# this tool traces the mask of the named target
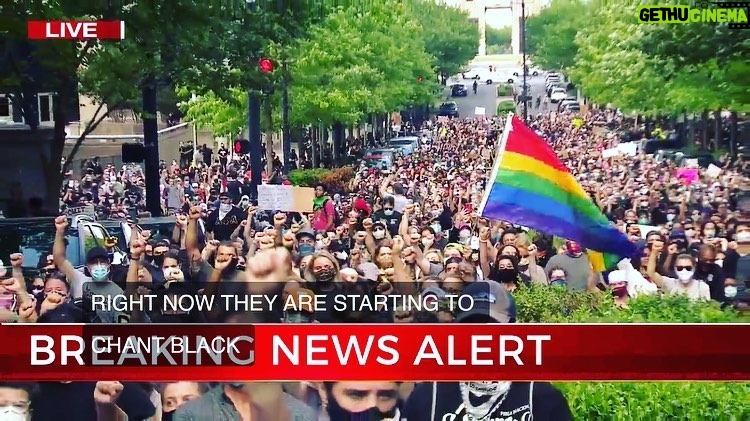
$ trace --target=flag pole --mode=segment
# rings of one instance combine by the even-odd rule
[[[478,215],[482,216],[490,194],[493,184],[498,172],[500,163],[507,144],[508,137],[512,128],[512,121],[514,114],[509,112],[506,122],[498,147],[492,171],[489,178],[486,183],[483,197],[478,209]]]

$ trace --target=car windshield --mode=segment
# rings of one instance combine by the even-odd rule
[[[51,251],[52,244],[54,243],[55,233],[54,218],[24,218],[23,220],[7,219],[0,221],[0,255],[4,259],[14,253],[22,253],[24,257],[24,266],[32,267],[36,267],[42,256],[47,256]]]
[[[443,103],[440,108],[443,109],[452,109],[456,108],[456,104],[448,103]]]

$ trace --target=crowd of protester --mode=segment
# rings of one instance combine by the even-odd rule
[[[40,265],[38,278],[23,279],[23,255],[12,255],[4,277],[2,299],[16,304],[4,307],[4,321],[48,323],[54,322],[253,323],[480,323],[516,321],[513,293],[528,284],[612,294],[622,308],[637,294],[683,294],[695,300],[714,300],[725,306],[742,306],[743,291],[750,283],[750,224],[742,191],[749,189],[747,174],[737,162],[724,162],[719,175],[697,167],[698,178],[687,180],[678,176],[679,164],[643,154],[603,157],[603,152],[620,142],[615,130],[602,129],[602,120],[612,129],[621,125],[621,116],[611,111],[592,111],[582,116],[543,114],[532,119],[529,126],[544,137],[606,215],[638,246],[639,254],[622,260],[612,271],[596,272],[581,244],[528,230],[506,221],[488,220],[477,214],[491,171],[504,121],[499,117],[427,122],[421,130],[422,145],[416,152],[398,159],[390,170],[360,167],[348,191],[329,191],[326,185],[316,185],[313,213],[259,211],[245,190],[248,164],[245,159],[230,160],[227,153],[205,154],[197,165],[163,167],[163,207],[176,212],[174,236],[166,238],[133,228],[129,243],[129,263],[112,265],[110,250],[97,246],[87,251],[85,268],[79,271],[66,258],[65,234],[70,220],[64,216],[55,218],[57,234],[48,259]],[[207,383],[181,382],[154,384],[109,382],[83,383],[0,384],[0,419],[93,420],[134,419],[173,420],[463,420],[568,420],[571,416],[565,397],[549,383],[496,381],[468,383],[333,382],[329,383]],[[247,289],[250,284],[257,294],[332,296],[338,292],[431,296],[442,304],[434,311],[414,311],[401,306],[373,312],[317,312],[278,308],[255,315],[231,311],[179,314],[119,314],[90,310],[85,301],[93,294],[137,294],[145,287],[158,294],[217,294]],[[69,206],[94,203],[109,204],[109,212],[127,217],[131,207],[143,201],[143,175],[135,165],[94,167],[82,179],[68,182],[62,201]],[[460,312],[443,301],[447,294],[495,295],[485,312]]]

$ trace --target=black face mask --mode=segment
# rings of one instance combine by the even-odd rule
[[[335,271],[332,269],[324,269],[313,273],[315,274],[314,275],[316,282],[321,282],[326,283],[330,282],[334,280],[336,275]]]
[[[360,412],[351,412],[342,408],[335,399],[330,399],[328,406],[328,416],[330,420],[343,421],[378,421],[395,417],[398,405],[392,410],[386,413],[381,413],[376,407]]]
[[[164,255],[163,254],[161,255],[153,255],[151,260],[154,265],[158,267],[161,267],[163,263],[164,259]]]
[[[497,274],[498,282],[504,283],[508,283],[517,281],[517,273],[515,269],[498,269]]]
[[[168,412],[162,412],[161,420],[164,421],[171,421],[173,420],[173,416],[176,411],[172,411]]]

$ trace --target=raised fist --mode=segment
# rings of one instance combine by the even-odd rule
[[[405,246],[405,244],[404,239],[400,236],[396,235],[392,240],[392,247],[391,247],[393,256],[394,255],[400,255],[400,254],[403,250]]]
[[[69,225],[67,216],[59,216],[57,217],[56,217],[54,222],[55,226],[56,229],[58,233],[64,233]]]
[[[139,234],[140,239],[144,241],[144,242],[148,240],[151,236],[152,234],[150,230],[141,230]]]
[[[180,228],[184,228],[187,226],[188,222],[188,217],[184,215],[178,215],[176,219],[176,223]]]
[[[673,255],[678,253],[678,248],[676,244],[670,244],[667,249],[669,254]]]
[[[490,228],[488,227],[481,227],[480,230],[479,234],[480,240],[484,241],[488,241],[490,236]]]
[[[230,265],[232,263],[232,259],[231,256],[224,255],[220,255],[216,257],[214,264],[214,268],[217,270],[223,271],[227,269]]]
[[[664,249],[664,242],[662,241],[656,240],[658,241],[654,241],[651,246],[651,250],[654,252],[659,253]]]
[[[286,282],[291,264],[291,256],[286,248],[280,247],[275,248],[263,251],[250,258],[246,262],[247,281],[259,283]]]
[[[139,239],[132,242],[130,246],[130,253],[132,258],[137,260],[141,258],[145,252],[146,244],[144,240]]]
[[[189,213],[188,215],[190,219],[195,220],[193,221],[200,219],[202,215],[202,211],[201,207],[197,206],[195,206],[190,208]]]
[[[23,258],[23,254],[21,253],[14,253],[10,255],[10,259],[12,267],[15,268],[21,268],[23,265],[24,260]]]
[[[120,382],[114,381],[101,381],[96,383],[94,394],[94,399],[97,404],[112,404],[116,403],[124,387]]]
[[[50,292],[42,303],[40,309],[40,315],[41,315],[51,310],[53,310],[63,303],[64,297],[60,294],[56,292]]]

